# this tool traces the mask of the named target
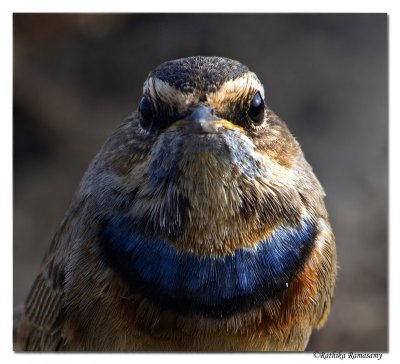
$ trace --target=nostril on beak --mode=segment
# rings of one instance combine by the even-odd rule
[[[190,122],[192,131],[196,132],[207,133],[216,133],[216,127],[211,122],[219,119],[215,115],[214,109],[206,106],[202,104],[197,105],[197,106],[190,109],[191,112],[187,119]]]
[[[189,116],[189,120],[198,121],[203,120],[205,121],[210,120],[215,120],[215,113],[214,109],[203,105],[204,104],[200,104],[190,109],[191,113]]]

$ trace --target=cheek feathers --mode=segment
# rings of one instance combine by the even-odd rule
[[[267,155],[270,159],[286,169],[290,169],[302,154],[299,144],[292,135],[284,122],[279,119],[271,110],[267,110],[266,119],[266,123],[264,127],[257,130],[257,132],[252,135],[252,140],[255,146],[256,150],[262,154]]]

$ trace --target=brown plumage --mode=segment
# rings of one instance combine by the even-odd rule
[[[299,145],[282,121],[264,105],[264,90],[256,76],[238,62],[218,57],[193,57],[164,63],[150,74],[144,86],[144,95],[138,111],[122,123],[96,156],[82,180],[78,191],[42,263],[41,270],[30,291],[18,329],[17,341],[21,350],[36,351],[259,351],[304,350],[312,330],[323,325],[329,313],[336,275],[336,256],[334,240],[323,201],[324,192],[305,159]]]

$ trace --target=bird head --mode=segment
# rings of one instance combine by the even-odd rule
[[[174,178],[184,179],[186,185],[197,189],[202,187],[212,192],[212,186],[218,181],[220,185],[230,184],[235,174],[245,178],[254,178],[258,171],[257,161],[261,159],[255,147],[252,137],[265,121],[264,89],[256,76],[240,63],[225,58],[211,57],[192,57],[164,63],[150,74],[144,85],[144,95],[139,104],[140,128],[155,137],[150,160],[150,173],[159,186],[159,179]],[[265,169],[261,168],[258,172],[263,173]]]

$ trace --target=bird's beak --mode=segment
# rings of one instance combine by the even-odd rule
[[[171,128],[176,129],[185,128],[189,133],[198,134],[215,134],[221,131],[221,128],[226,129],[236,129],[241,130],[240,127],[224,119],[217,117],[214,113],[213,109],[202,104],[197,105],[197,106],[190,108],[190,114],[185,118],[174,123]]]

